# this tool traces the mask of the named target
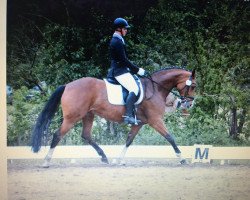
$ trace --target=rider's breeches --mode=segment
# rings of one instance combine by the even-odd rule
[[[133,92],[134,92],[136,96],[138,95],[139,91],[139,89],[135,80],[131,74],[130,73],[126,73],[115,77],[118,82],[125,88],[130,92],[128,93]]]

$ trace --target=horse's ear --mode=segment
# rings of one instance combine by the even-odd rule
[[[195,77],[195,70],[196,69],[192,70],[192,79],[196,78]]]

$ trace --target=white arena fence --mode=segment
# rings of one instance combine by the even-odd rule
[[[182,152],[182,157],[188,159],[192,159],[192,162],[199,162],[208,163],[212,160],[217,160],[215,159],[224,160],[250,160],[250,147],[214,147],[211,145],[196,145],[192,146],[178,146]],[[128,148],[128,150],[126,154],[126,158],[164,158],[169,159],[176,158],[173,148],[170,146],[155,146],[133,145]],[[73,159],[78,158],[99,158],[99,156],[94,149],[90,146],[57,146],[54,151],[53,158],[69,158]],[[46,155],[49,149],[49,146],[45,147],[42,147],[38,153],[34,153],[31,151],[31,147],[25,146],[20,146],[16,147],[7,147],[7,159],[43,159]],[[120,153],[124,147],[123,145],[99,145],[104,151],[108,158],[117,158]]]

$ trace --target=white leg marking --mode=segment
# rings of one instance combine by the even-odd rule
[[[122,151],[119,157],[119,162],[121,165],[125,165],[125,161],[124,158],[126,153],[128,149],[129,148],[125,146]]]
[[[186,164],[187,162],[185,158],[182,158],[181,153],[176,153],[176,155],[179,159],[179,162],[182,164]]]
[[[114,159],[112,160],[112,164],[116,164],[125,165],[125,163],[124,158],[127,151],[128,147],[125,146],[119,156],[118,159]]]
[[[53,154],[55,148],[50,148],[50,149],[44,160],[44,162],[42,166],[42,167],[47,168],[49,167],[49,164]]]

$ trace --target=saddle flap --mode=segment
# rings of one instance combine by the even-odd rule
[[[113,84],[113,79],[107,78],[109,79],[104,79],[106,85],[108,100],[111,104],[116,105],[125,105],[125,100],[128,94],[128,91],[119,84],[118,86],[115,82]],[[138,99],[136,103],[135,103],[136,105],[142,102],[144,93],[143,92],[143,88],[141,82],[139,78],[138,77],[136,81],[139,82],[139,88],[140,90]]]

